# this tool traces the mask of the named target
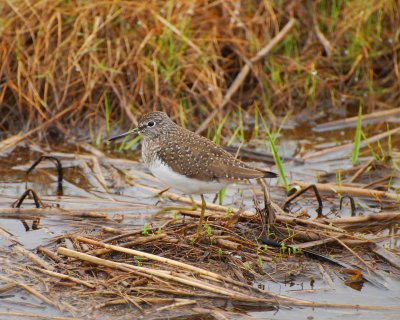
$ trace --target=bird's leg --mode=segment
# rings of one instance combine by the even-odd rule
[[[203,194],[199,195],[201,196],[202,203],[201,208],[201,212],[198,226],[197,233],[197,239],[199,239],[201,235],[202,228],[204,217],[206,205],[205,199]]]
[[[168,187],[158,192],[153,196],[155,196],[159,198],[159,201],[155,204],[157,205],[161,202],[163,201],[162,195],[170,189],[170,187]]]
[[[171,206],[167,206],[160,208],[161,209],[154,214],[157,215],[170,211],[174,210],[181,211],[196,211],[197,209],[197,205],[195,201],[191,195],[189,195],[191,202],[191,207],[187,207]]]

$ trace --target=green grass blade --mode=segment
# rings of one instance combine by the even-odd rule
[[[217,129],[214,134],[213,141],[215,144],[219,146],[220,144],[221,132],[225,123],[227,120],[230,114],[230,112],[228,112],[222,121],[219,125]]]
[[[105,91],[104,96],[104,107],[105,111],[106,127],[107,133],[111,132],[110,131],[110,110],[111,110],[109,101],[107,93]]]
[[[278,169],[279,175],[284,185],[286,192],[289,192],[291,188],[290,187],[288,183],[286,178],[285,173],[282,162],[275,144],[275,142],[277,135],[273,135],[270,131],[261,113],[260,112],[260,117],[267,134],[270,145],[271,151],[276,165]]]
[[[353,149],[351,161],[352,161],[353,166],[357,164],[358,162],[359,153],[360,149],[361,133],[361,125],[362,107],[362,103],[360,103],[359,108],[357,121],[356,130],[355,136]]]

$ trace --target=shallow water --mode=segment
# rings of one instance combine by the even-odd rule
[[[119,161],[114,159],[128,154],[112,155],[100,161],[103,165],[100,176],[90,157],[67,152],[69,148],[63,148],[64,153],[51,152],[61,159],[64,166],[64,186],[62,195],[57,195],[56,171],[52,163],[46,160],[34,170],[29,177],[28,187],[33,188],[47,205],[60,207],[69,210],[86,210],[107,213],[108,219],[71,217],[58,214],[41,217],[40,229],[26,231],[26,227],[17,219],[0,217],[0,228],[4,231],[10,233],[8,239],[0,236],[0,261],[2,266],[8,266],[8,275],[13,264],[13,253],[11,256],[11,242],[18,243],[28,250],[33,250],[40,245],[46,245],[56,237],[77,229],[98,230],[104,226],[120,229],[140,228],[146,223],[157,225],[166,217],[171,217],[171,213],[161,216],[155,215],[161,206],[174,204],[170,201],[158,204],[159,199],[145,187],[163,188],[142,163],[128,161]],[[384,271],[384,263],[380,263],[378,270],[382,277],[378,279],[387,289],[379,288],[366,282],[360,292],[345,285],[335,269],[325,265],[334,282],[334,287],[330,287],[322,278],[316,262],[307,263],[307,269],[304,274],[297,274],[289,285],[282,279],[276,283],[271,281],[261,283],[270,291],[312,301],[394,307],[400,306],[400,284],[398,272]],[[351,129],[341,129],[334,132],[316,132],[303,123],[284,129],[278,143],[281,156],[296,159],[320,150],[332,147],[339,143],[351,143],[355,131]],[[41,152],[37,147],[19,146],[8,154],[0,158],[0,208],[8,208],[25,190],[25,173],[31,163],[40,156]],[[400,311],[381,311],[349,309],[297,308],[282,308],[277,312],[264,311],[258,312],[243,312],[254,318],[293,319],[294,314],[297,319],[374,319],[379,316],[382,320],[400,318]],[[322,175],[352,168],[348,150],[345,155],[341,153],[334,153],[305,162],[291,160],[285,161],[284,165],[289,181],[300,180],[314,182]],[[0,293],[0,320],[2,312],[29,312],[47,315],[59,315],[63,313],[40,302],[22,290],[10,292]],[[223,200],[224,205],[236,207],[241,206],[249,210],[253,209],[253,195],[259,186],[242,184],[229,187]],[[351,214],[347,207],[338,212],[338,198],[332,195],[324,198],[325,206],[323,213],[333,217],[340,213],[343,217]],[[291,212],[306,208],[312,218],[316,217],[316,201],[308,197],[291,205]],[[279,203],[283,202],[285,195],[282,187],[277,186],[277,182],[271,181],[271,197]],[[267,143],[260,140],[253,140],[247,147],[260,152],[265,152]],[[130,181],[119,180],[114,169],[127,170],[131,176]],[[367,147],[361,150],[360,162],[364,163],[373,157]],[[392,138],[392,153],[400,153],[398,136]],[[364,205],[365,211],[374,209],[368,199],[359,199],[359,203]],[[397,207],[395,203],[387,201],[380,204],[376,209]],[[27,199],[21,208],[33,208],[33,200]],[[393,191],[399,184],[399,176],[391,181]],[[399,241],[392,241],[390,247],[400,250]],[[268,168],[271,164],[258,162],[254,165]],[[388,142],[382,141],[382,150],[390,150],[384,144]],[[310,276],[315,280],[313,287],[310,286]],[[207,201],[212,201],[213,196],[207,196]],[[5,274],[0,266],[0,275]],[[303,263],[305,259],[300,259],[299,263]],[[374,132],[374,128],[370,127],[370,131]],[[388,232],[384,229],[382,235]]]

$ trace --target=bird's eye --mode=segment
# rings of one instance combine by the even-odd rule
[[[149,121],[147,124],[148,127],[153,127],[155,124],[155,122],[153,121]]]

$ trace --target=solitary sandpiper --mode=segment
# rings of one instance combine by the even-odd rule
[[[278,177],[275,173],[256,168],[236,159],[229,153],[206,138],[177,125],[164,112],[150,112],[142,117],[138,124],[138,127],[125,133],[109,139],[114,140],[129,135],[138,133],[143,136],[142,153],[143,160],[148,166],[153,175],[166,185],[177,189],[189,195],[197,194],[201,196],[202,204],[199,224],[196,237],[200,236],[206,204],[203,194],[215,193],[224,187],[238,180],[261,178],[271,178]]]

